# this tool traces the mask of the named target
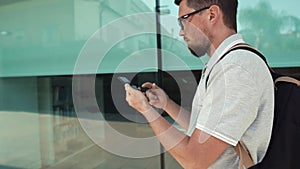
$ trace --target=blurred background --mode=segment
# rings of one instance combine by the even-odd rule
[[[123,157],[105,150],[93,142],[81,126],[77,117],[78,113],[100,113],[108,124],[121,134],[136,138],[145,138],[154,136],[150,127],[145,123],[133,121],[142,118],[137,113],[126,104],[123,86],[115,77],[124,76],[129,78],[133,84],[140,85],[147,81],[156,82],[166,91],[171,98],[184,107],[189,110],[200,74],[207,57],[198,59],[191,55],[186,47],[182,38],[178,36],[179,28],[177,21],[177,6],[168,0],[30,0],[0,0],[0,169],[40,168],[131,169],[172,169],[181,168],[177,162],[167,153],[144,158],[133,158]],[[271,67],[280,72],[300,78],[300,12],[298,8],[300,1],[292,0],[282,1],[274,0],[239,1],[238,20],[238,29],[248,43],[259,49],[266,57]],[[88,44],[96,39],[95,50],[108,51],[104,53],[93,53],[99,60],[95,69],[87,69],[80,72],[75,71],[78,61],[88,59],[84,54]],[[88,78],[92,77],[94,89],[82,85],[74,91],[73,84],[74,76],[81,77],[82,83]],[[96,133],[103,142],[117,142],[123,140],[111,140],[109,131],[104,124]],[[82,99],[85,109],[76,110],[73,98],[74,93]],[[91,97],[95,97],[97,102],[97,109],[90,104]],[[94,96],[87,95],[87,89],[93,89]],[[164,115],[175,126],[179,128],[168,116]],[[133,30],[139,34],[129,34]],[[132,16],[142,14],[141,18]],[[118,24],[120,20],[126,25]],[[111,44],[116,37],[116,42]]]

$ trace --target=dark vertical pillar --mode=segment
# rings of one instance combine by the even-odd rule
[[[163,79],[162,62],[162,55],[161,51],[162,47],[161,40],[161,31],[160,14],[160,0],[156,0],[156,8],[155,6],[156,12],[156,23],[157,41],[157,61],[158,67],[157,82],[159,85],[159,86],[163,87]],[[161,169],[165,169],[165,159],[164,148],[161,144],[160,147],[161,151],[160,158],[160,167]]]

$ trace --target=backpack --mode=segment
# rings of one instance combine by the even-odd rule
[[[240,158],[240,169],[242,169],[243,165],[250,169],[300,169],[299,163],[300,159],[299,157],[300,147],[300,82],[296,79],[283,75],[279,74],[274,71],[269,67],[265,58],[262,54],[255,49],[250,46],[246,44],[237,44],[230,49],[223,55],[219,61],[226,55],[232,51],[240,49],[247,50],[252,52],[258,55],[268,66],[274,82],[275,97],[274,118],[272,131],[271,138],[267,151],[262,161],[255,165],[246,149],[242,147],[240,143],[235,147],[235,151],[236,151]]]

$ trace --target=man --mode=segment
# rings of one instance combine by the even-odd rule
[[[220,58],[223,54],[233,46],[244,42],[241,36],[237,34],[236,17],[238,3],[237,0],[184,0],[178,1],[179,7],[179,20],[181,27],[180,35],[182,36],[193,54],[200,57],[206,53],[211,57],[202,76],[194,97],[191,114],[184,110],[178,105],[168,98],[164,91],[154,84],[150,83],[143,84],[143,87],[151,88],[146,92],[146,96],[138,90],[132,89],[129,85],[125,85],[126,95],[126,99],[130,106],[142,113],[148,121],[156,135],[162,144],[179,163],[183,167],[189,169],[237,169],[239,165],[239,158],[233,147],[239,142],[247,149],[255,163],[260,162],[265,155],[269,142],[271,134],[274,105],[273,81],[266,65],[256,54],[245,50],[236,50],[231,52],[221,59]],[[165,120],[152,106],[163,109],[187,131],[186,135],[180,132]]]

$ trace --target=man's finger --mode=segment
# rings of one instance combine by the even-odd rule
[[[149,89],[146,93],[147,97],[151,100],[158,100],[158,98],[156,94],[150,90]]]
[[[125,84],[124,88],[125,86],[125,90],[127,94],[125,95],[132,96],[130,95],[139,96],[141,92],[141,94],[143,93],[139,90],[134,89],[133,87],[128,84]]]
[[[141,85],[143,86],[141,87],[145,88],[149,88],[149,89],[153,88],[153,83],[147,82]]]
[[[124,86],[125,88],[126,93],[127,92],[131,92],[132,93],[136,91],[139,91],[133,88],[133,87],[128,84],[125,84]]]
[[[158,103],[158,101],[156,100],[151,100],[150,99],[149,104],[154,106],[154,105]]]
[[[126,91],[129,91],[131,87],[130,86],[129,84],[125,84],[124,86]]]
[[[153,83],[152,86],[152,88],[156,89],[160,89],[159,88],[156,84],[157,83]]]
[[[147,82],[143,84],[142,87],[144,88],[155,89],[159,89],[159,87],[154,83]]]

